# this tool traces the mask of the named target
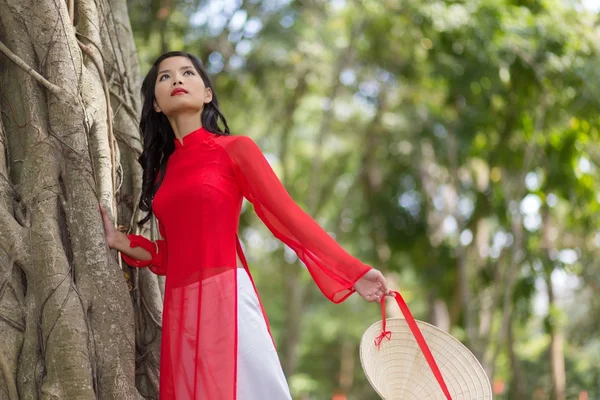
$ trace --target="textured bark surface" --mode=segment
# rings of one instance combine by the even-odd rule
[[[106,246],[98,202],[112,211],[120,225],[128,227],[138,218],[135,211],[141,185],[141,170],[137,160],[142,148],[137,126],[139,108],[139,69],[125,0],[0,0],[0,338],[0,399],[126,399],[157,398],[159,349],[162,306],[159,279],[148,271],[134,271],[123,265]]]

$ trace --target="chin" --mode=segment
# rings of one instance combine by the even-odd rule
[[[170,107],[168,111],[164,111],[165,115],[170,116],[175,116],[179,114],[183,114],[198,113],[202,111],[202,106],[195,103],[186,103],[188,104],[182,102],[182,104],[174,104]]]

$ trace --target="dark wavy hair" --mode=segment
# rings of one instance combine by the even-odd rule
[[[164,178],[167,160],[174,150],[175,135],[168,119],[162,112],[158,112],[154,109],[155,93],[155,87],[160,63],[167,58],[179,56],[188,58],[191,62],[203,80],[206,87],[212,89],[212,101],[204,105],[201,115],[202,126],[207,130],[218,135],[229,135],[230,131],[225,118],[219,108],[217,96],[214,88],[206,72],[200,59],[186,52],[174,51],[163,54],[157,58],[142,83],[141,92],[143,99],[142,113],[139,126],[143,142],[143,151],[138,159],[143,169],[142,190],[139,206],[140,210],[149,212],[138,224],[140,228],[152,217],[152,200]],[[223,125],[221,129],[219,122]]]

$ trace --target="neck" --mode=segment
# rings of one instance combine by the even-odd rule
[[[195,131],[203,127],[201,120],[201,112],[195,112],[189,114],[185,113],[174,116],[169,118],[170,124],[174,132],[176,139],[182,141],[183,137],[190,133]]]

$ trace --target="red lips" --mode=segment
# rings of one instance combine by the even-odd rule
[[[187,94],[188,92],[184,88],[178,87],[179,88],[175,88],[171,93],[171,97],[172,96],[176,95],[180,93],[184,93]]]

